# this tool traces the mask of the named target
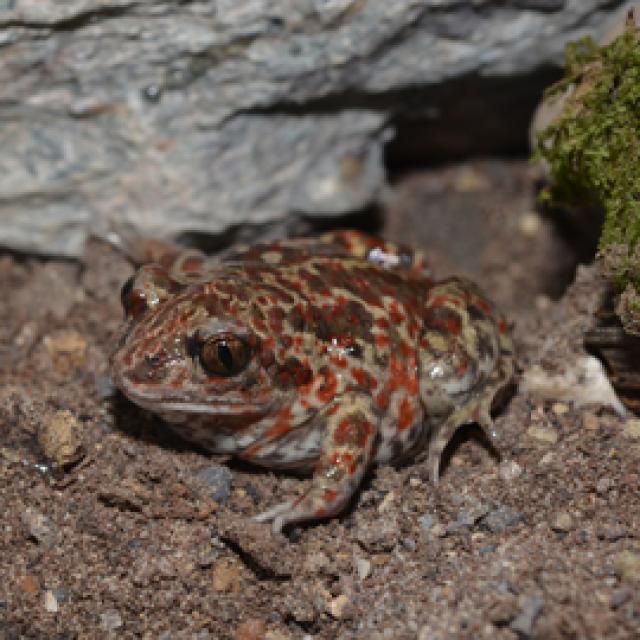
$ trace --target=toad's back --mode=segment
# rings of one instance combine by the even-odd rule
[[[124,292],[123,299],[130,318],[112,362],[116,384],[135,402],[162,415],[183,435],[215,451],[225,451],[268,467],[314,469],[314,482],[307,493],[262,515],[278,529],[288,523],[331,515],[342,509],[371,463],[393,460],[429,446],[429,466],[437,479],[439,455],[458,425],[472,420],[491,430],[489,411],[494,395],[512,376],[511,344],[504,323],[474,284],[458,279],[433,284],[419,255],[360,233],[344,232],[313,240],[297,240],[230,249],[222,260],[212,261],[192,252],[160,251],[156,262],[142,268]]]

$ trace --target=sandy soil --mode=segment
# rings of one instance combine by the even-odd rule
[[[250,516],[301,490],[308,480],[266,472],[207,455],[176,438],[161,421],[130,405],[115,392],[108,377],[108,357],[121,317],[118,290],[132,268],[110,248],[94,242],[82,264],[0,255],[0,612],[0,638],[251,638],[492,639],[640,638],[640,500],[639,495],[640,423],[601,405],[578,405],[570,398],[589,400],[579,375],[572,383],[553,382],[558,397],[542,397],[521,386],[496,420],[503,437],[500,461],[488,452],[473,427],[464,427],[450,452],[441,484],[432,487],[422,464],[382,468],[370,474],[352,508],[340,518],[274,538],[266,525],[252,524]],[[525,162],[478,161],[403,177],[387,210],[385,234],[425,248],[437,273],[464,272],[482,283],[513,320],[520,374],[537,364],[547,376],[571,375],[583,353],[582,338],[603,288],[596,268],[580,268],[577,281],[564,293],[584,248],[534,212],[534,174]],[[44,450],[66,469],[44,464]]]

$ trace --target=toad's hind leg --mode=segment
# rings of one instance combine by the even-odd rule
[[[299,498],[280,504],[254,518],[260,522],[271,521],[273,531],[278,532],[290,524],[321,519],[335,515],[344,509],[360,484],[373,456],[372,451],[377,432],[377,421],[372,411],[370,398],[360,394],[350,393],[339,398],[325,409],[319,419],[326,420],[325,433],[319,458],[316,464],[310,488]]]
[[[442,453],[461,424],[476,422],[497,451],[499,439],[490,413],[495,398],[510,381],[513,375],[513,347],[505,324],[477,286],[463,279],[455,278],[439,284],[429,290],[423,313],[423,332],[420,342],[420,361],[423,369],[421,379],[420,392],[430,430],[430,442],[427,459],[429,473],[434,483],[438,481]]]

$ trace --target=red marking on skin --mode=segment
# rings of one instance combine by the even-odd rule
[[[326,508],[320,508],[315,511],[314,516],[314,517],[319,519],[322,518],[327,517],[328,513],[328,512]]]
[[[258,303],[263,306],[266,306],[268,302],[265,296],[262,295],[257,298]]]
[[[492,315],[492,311],[490,306],[486,301],[481,298],[477,298],[476,301],[476,306],[477,306],[485,313],[490,316]]]
[[[326,410],[326,414],[330,416],[330,415],[334,415],[338,410],[340,405],[334,404]]]
[[[331,456],[329,460],[329,467],[335,467],[346,466],[349,474],[353,475],[357,469],[357,465],[355,464],[353,455],[351,453],[344,451],[346,452],[334,452]]]
[[[498,329],[500,334],[506,334],[508,329],[506,322],[502,319],[500,319],[498,323]]]
[[[270,440],[274,439],[286,434],[292,430],[292,413],[289,407],[287,407],[278,413],[275,424],[265,432],[264,437]]]
[[[456,375],[460,377],[464,376],[468,370],[469,368],[469,364],[468,360],[464,359],[459,364],[456,370]]]
[[[353,367],[351,370],[351,373],[357,384],[361,387],[368,389],[375,389],[377,386],[377,381],[373,378],[365,371],[362,369]]]
[[[266,324],[263,320],[257,317],[253,317],[253,325],[256,330],[262,333],[266,333],[268,332]]]
[[[263,343],[263,347],[267,350],[273,350],[275,347],[275,340],[273,336],[269,336],[264,339]]]
[[[390,342],[389,336],[380,334],[379,334],[375,336],[375,342],[377,347],[379,348],[383,348],[388,346]]]
[[[461,305],[461,301],[457,298],[449,295],[439,295],[431,301],[429,306],[434,308],[448,305],[459,306]]]
[[[257,442],[245,449],[242,453],[243,457],[256,457],[262,449],[262,444]]]
[[[447,330],[450,334],[455,335],[459,335],[461,331],[461,323],[459,318],[449,317],[447,319]]]
[[[334,443],[339,446],[354,445],[361,449],[365,447],[369,438],[373,432],[373,425],[369,422],[365,420],[357,420],[355,421],[351,418],[344,418],[339,424],[333,436]]]
[[[400,351],[403,357],[408,358],[412,356],[414,352],[413,348],[408,344],[406,342],[402,341],[400,344]]]
[[[389,307],[389,314],[392,321],[394,325],[399,325],[404,321],[405,317],[401,312],[397,303],[394,300]]]
[[[403,431],[409,428],[415,422],[415,412],[410,400],[405,396],[400,403],[399,410],[398,427],[399,431]]]
[[[346,358],[340,355],[332,355],[329,360],[334,365],[341,368],[345,368],[346,367],[348,363]]]
[[[325,489],[323,493],[322,499],[327,503],[329,503],[334,502],[339,495],[338,491],[333,490],[329,489]]]
[[[427,350],[431,347],[430,346],[428,339],[425,337],[423,337],[420,341],[419,346],[423,349]]]
[[[387,411],[389,404],[389,394],[385,391],[380,391],[375,398],[375,402],[377,406],[380,410]]]
[[[180,266],[180,271],[184,274],[190,275],[200,273],[202,266],[203,261],[202,257],[192,256],[183,260],[182,264]]]
[[[318,398],[321,402],[329,402],[335,396],[337,389],[337,376],[327,367],[322,367],[319,373],[324,377],[324,381],[317,391],[316,394]]]
[[[382,317],[380,317],[375,320],[375,325],[380,328],[383,329],[388,329],[390,325],[386,318]]]

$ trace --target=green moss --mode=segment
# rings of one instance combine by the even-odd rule
[[[629,19],[625,32],[609,45],[599,48],[588,38],[567,46],[565,79],[549,89],[548,94],[568,93],[561,116],[539,135],[536,156],[548,160],[554,185],[546,196],[555,203],[569,205],[598,202],[604,207],[606,217],[599,247],[605,256],[607,269],[617,287],[622,290],[630,285],[640,294],[640,141],[640,31]]]

